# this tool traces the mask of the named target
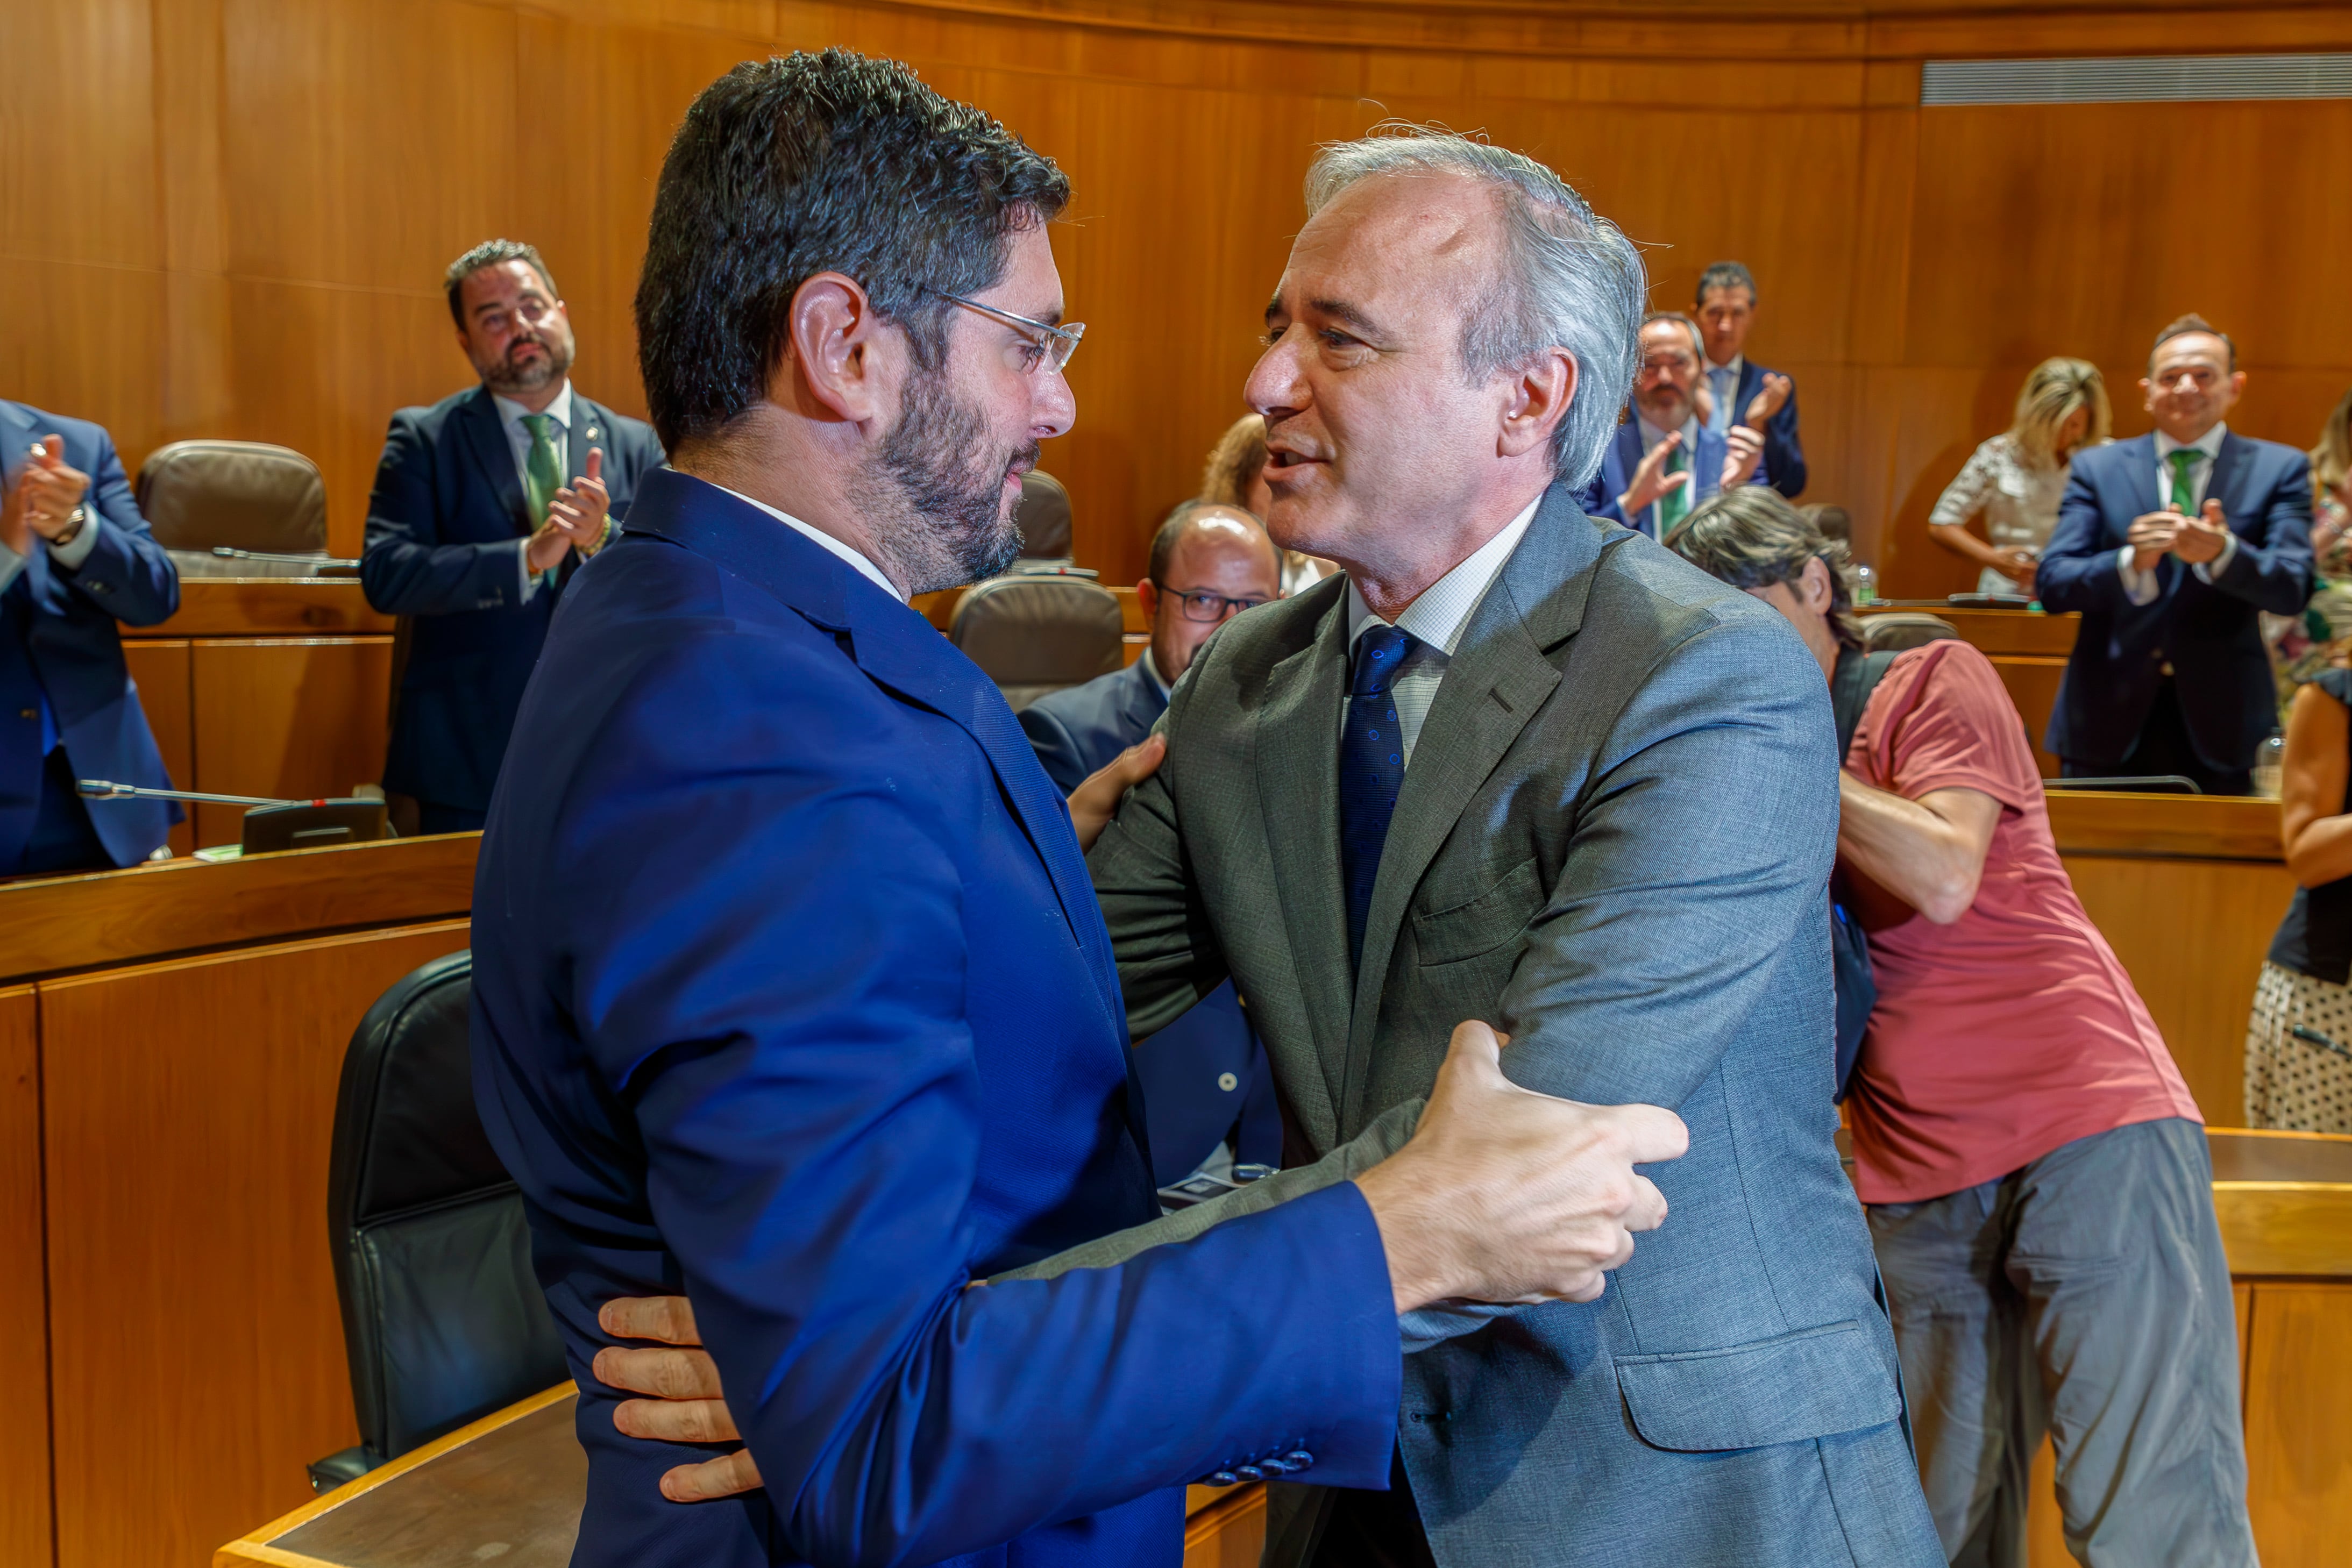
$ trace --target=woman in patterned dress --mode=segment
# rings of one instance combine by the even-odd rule
[[[2100,372],[2087,361],[2057,356],[2034,368],[2018,396],[2011,428],[1982,443],[1936,503],[1929,519],[1931,536],[1938,544],[1980,565],[1978,592],[2032,595],[2039,556],[2054,527],[2074,451],[2109,440],[2112,411]],[[1983,516],[1986,538],[1980,540],[1965,527],[1969,517]]]
[[[2352,670],[2328,667],[2296,691],[2287,727],[2282,807],[2283,841],[2287,866],[2299,886],[2261,971],[2247,1038],[2244,1086],[2247,1126],[2352,1134],[2352,812],[2347,812],[2347,784],[2352,778]]]
[[[2296,689],[2341,658],[2343,640],[2352,635],[2352,392],[2347,392],[2330,415],[2316,446],[2312,450],[2314,590],[2301,616],[2261,616],[2278,680],[2283,714],[2292,702]]]

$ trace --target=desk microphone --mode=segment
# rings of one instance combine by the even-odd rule
[[[88,800],[163,800],[252,807],[278,807],[296,805],[323,806],[328,803],[324,799],[299,800],[144,788],[104,780],[82,779],[77,781],[78,794]]]
[[[216,558],[310,565],[323,569],[357,570],[362,564],[360,559],[324,557],[304,554],[255,551],[226,546],[211,547],[210,553]]]

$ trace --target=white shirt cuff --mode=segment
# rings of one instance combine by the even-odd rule
[[[2229,569],[2238,547],[2238,538],[2232,533],[2227,536],[2221,554],[2210,563],[2193,563],[2191,570],[2201,581],[2210,584]]]
[[[101,522],[97,511],[85,508],[85,519],[73,538],[64,545],[50,544],[48,548],[52,559],[68,570],[78,570],[93,552],[98,542]]]
[[[519,604],[526,604],[535,596],[539,587],[539,580],[529,565],[530,540],[528,537],[518,542],[517,562],[520,579]]]
[[[2152,602],[2158,597],[2160,587],[2156,569],[2152,568],[2145,571],[2137,570],[2133,564],[2135,549],[2127,545],[2119,549],[2116,558],[2117,569],[2127,600],[2135,605],[2143,606]]]

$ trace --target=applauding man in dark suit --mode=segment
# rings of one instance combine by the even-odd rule
[[[378,610],[413,618],[385,769],[386,791],[415,800],[422,831],[455,831],[480,828],[526,680],[536,661],[558,592],[575,568],[608,543],[644,475],[661,465],[662,453],[650,427],[578,395],[568,379],[575,345],[566,309],[537,250],[526,244],[496,239],[473,248],[448,267],[444,284],[459,340],[481,382],[429,408],[404,408],[394,414],[370,507],[362,573],[369,601]]]
[[[1801,441],[1795,388],[1791,377],[1759,365],[1746,357],[1745,346],[1756,316],[1757,296],[1753,277],[1741,262],[1725,261],[1711,265],[1701,276],[1696,297],[1696,315],[1705,343],[1705,378],[1709,394],[1708,427],[1721,436],[1742,425],[1762,435],[1763,452],[1757,480],[1794,499],[1806,486],[1808,473]]]
[[[139,513],[110,436],[99,425],[0,401],[0,472],[5,472],[5,500],[0,500],[0,723],[9,727],[0,748],[0,876],[134,864],[160,848],[181,810],[170,802],[128,800],[90,810],[75,791],[77,777],[101,778],[153,789],[171,786],[125,664],[117,622],[150,626],[173,614],[179,604],[178,574]]]
[[[2179,318],[2158,335],[2142,386],[2156,429],[2148,434],[2078,453],[2036,582],[2046,609],[2084,614],[2044,743],[2063,759],[2068,778],[2184,775],[2208,793],[2247,795],[2256,748],[2277,724],[2274,686],[2256,613],[2297,614],[2309,596],[2312,564],[2308,465],[2298,450],[2231,434],[2224,420],[2245,386],[2233,341],[2195,315]]]
[[[1050,779],[1066,795],[1145,738],[1168,706],[1170,690],[1213,633],[1241,611],[1279,598],[1280,557],[1256,517],[1238,507],[1192,500],[1176,507],[1153,538],[1148,575],[1136,588],[1151,629],[1151,646],[1129,667],[1038,699],[1017,716]],[[1281,1156],[1281,1119],[1265,1055],[1229,981],[1135,1048],[1136,1071],[1143,1084],[1155,1180],[1167,1186],[1221,1154],[1229,1136],[1235,1163],[1279,1165]]]

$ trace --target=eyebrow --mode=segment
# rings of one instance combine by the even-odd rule
[[[1344,301],[1328,298],[1318,298],[1307,301],[1307,308],[1315,312],[1341,321],[1369,335],[1381,335],[1380,326],[1365,311]],[[1265,310],[1265,319],[1269,323],[1277,316],[1285,313],[1281,297],[1278,293],[1270,299]]]

